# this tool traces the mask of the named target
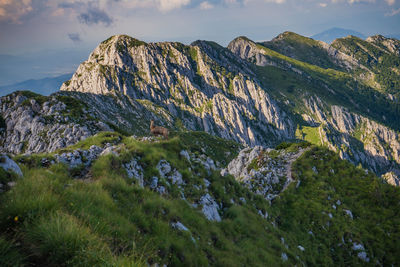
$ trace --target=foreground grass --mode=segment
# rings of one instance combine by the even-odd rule
[[[222,157],[234,157],[238,147],[231,143],[200,133],[177,134],[169,140],[152,143],[139,141],[116,133],[102,133],[78,144],[73,148],[88,148],[92,144],[102,145],[111,142],[123,147],[119,156],[110,154],[99,158],[90,168],[91,179],[72,179],[66,166],[58,164],[45,168],[26,157],[19,157],[25,177],[17,180],[16,185],[0,196],[0,266],[42,265],[49,266],[145,266],[156,263],[171,266],[267,266],[292,265],[304,263],[308,265],[357,265],[363,263],[352,250],[350,240],[363,243],[373,264],[378,260],[383,265],[399,263],[399,190],[381,182],[375,177],[339,159],[329,151],[315,147],[301,157],[293,166],[294,178],[301,181],[298,188],[293,184],[270,206],[267,201],[247,190],[230,176],[223,177],[217,172],[207,172],[202,165],[188,161],[179,154],[184,149],[194,154],[206,153],[222,163]],[[169,194],[161,195],[146,187],[142,188],[133,180],[128,178],[122,165],[133,158],[137,158],[144,169],[144,179],[147,184],[153,176],[158,175],[155,165],[163,158],[181,173],[186,185],[182,186],[185,199],[177,186],[164,184],[168,189]],[[220,205],[221,222],[209,222],[198,208],[192,207],[207,191]],[[291,151],[300,145],[284,143],[277,148]],[[181,222],[189,231],[184,231],[171,227],[174,222]],[[345,214],[344,209],[352,210],[354,217],[353,221]],[[340,199],[342,204],[332,211],[332,203]],[[259,211],[269,213],[268,219],[260,217]],[[212,184],[206,189],[203,178]],[[344,245],[338,246],[343,235],[345,241]],[[283,252],[289,257],[287,261],[282,260]],[[298,245],[304,246],[305,251],[299,251]],[[330,220],[328,213],[335,214]],[[313,171],[314,166],[319,174]]]
[[[119,156],[109,155],[101,157],[91,166],[92,179],[88,180],[70,179],[68,168],[58,163],[47,168],[36,167],[26,158],[18,158],[23,162],[28,162],[23,166],[24,178],[17,181],[17,185],[1,196],[0,225],[4,238],[0,239],[1,257],[13,266],[25,265],[112,266],[146,266],[153,263],[166,264],[170,266],[196,266],[213,265],[234,266],[249,264],[253,266],[262,266],[266,263],[273,264],[280,261],[280,251],[286,250],[279,240],[280,236],[269,223],[258,215],[255,207],[265,210],[268,205],[266,201],[244,189],[230,177],[222,177],[216,172],[208,174],[202,166],[192,165],[179,154],[183,148],[199,154],[201,149],[209,151],[207,143],[222,144],[223,140],[214,140],[197,132],[193,134],[199,138],[190,148],[188,134],[182,137],[176,136],[167,141],[152,143],[142,142],[113,133],[104,133],[77,144],[74,148],[87,148],[90,143],[99,145],[108,142],[117,142],[125,148]],[[156,174],[155,166],[160,159],[167,159],[170,164],[181,172],[187,184],[185,188],[186,199],[181,199],[178,189],[170,186],[168,195],[162,196],[147,188],[142,188],[128,178],[121,165],[133,157],[141,159],[141,163],[145,168],[145,179],[149,179]],[[198,200],[206,192],[193,190],[191,184],[203,184],[203,178],[207,178],[212,184],[207,191],[225,208],[221,212],[225,220],[219,223],[208,221],[201,212],[190,205]],[[171,227],[171,223],[179,221],[187,227],[190,231],[182,231]],[[224,150],[214,151],[214,157],[229,151],[234,155],[233,147],[229,146]],[[247,204],[235,205],[230,201],[240,202],[241,197],[247,199]],[[201,176],[199,177],[188,170],[189,166]]]

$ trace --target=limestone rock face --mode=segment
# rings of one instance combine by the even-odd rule
[[[248,63],[242,60],[227,50],[212,42],[198,41],[189,46],[178,43],[144,43],[127,36],[120,35],[113,37],[99,45],[92,53],[87,61],[81,64],[71,80],[62,86],[60,90],[88,93],[96,95],[120,94],[136,99],[150,101],[169,114],[180,117],[185,127],[192,130],[203,130],[209,133],[250,145],[275,143],[280,140],[294,137],[294,129],[293,122],[287,115],[260,85],[254,76]],[[266,139],[265,136],[271,136],[271,139]]]
[[[399,133],[385,126],[359,114],[354,113],[343,107],[332,105],[330,111],[321,102],[314,99],[309,100],[309,105],[306,105],[312,113],[316,114],[316,121],[321,125],[316,128],[323,144],[339,154],[341,158],[346,159],[356,164],[360,164],[380,175],[392,170],[393,179],[389,179],[391,184],[397,185],[396,181],[400,172],[400,137]]]
[[[252,148],[246,148],[240,151],[239,155],[228,164],[227,168],[221,171],[221,175],[228,173],[234,176],[237,181],[238,181],[255,193],[264,197],[265,199],[270,200],[274,199],[277,195],[287,188],[287,187],[293,180],[291,174],[291,164],[306,150],[299,147],[297,151],[289,152],[282,150],[275,150],[258,146]]]
[[[13,94],[0,98],[0,112],[6,123],[6,129],[0,131],[0,151],[14,154],[25,153],[36,153],[45,151],[52,152],[60,148],[71,145],[92,135],[101,130],[111,130],[108,126],[93,119],[87,119],[87,114],[82,113],[80,119],[74,119],[65,103],[59,100],[55,96],[51,97],[44,97],[45,101],[41,103],[33,98],[28,97],[18,93]]]

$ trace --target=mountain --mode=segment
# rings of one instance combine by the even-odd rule
[[[328,43],[330,43],[336,39],[352,35],[352,36],[356,36],[362,39],[366,39],[366,36],[356,31],[347,29],[339,28],[332,28],[311,36],[312,39],[319,40]]]
[[[38,80],[32,79],[28,80],[18,83],[4,86],[0,86],[0,96],[7,95],[15,91],[29,90],[36,93],[43,95],[49,95],[59,90],[59,89],[64,82],[68,80],[72,77],[72,72],[71,74],[67,74],[55,77],[39,79]]]
[[[385,75],[390,72],[380,72],[371,64],[352,54],[351,44],[346,41],[356,39],[356,43],[365,42],[364,47],[374,49],[377,44],[371,44],[373,37],[365,41],[351,37],[336,40],[332,46],[290,33],[284,33],[270,42],[259,44],[242,37],[231,42],[227,49],[211,42],[198,41],[189,46],[176,43],[144,43],[127,36],[115,36],[100,44],[79,68],[72,78],[61,87],[62,91],[107,95],[117,93],[141,101],[145,100],[158,106],[158,112],[171,115],[172,120],[179,118],[185,128],[191,130],[200,130],[245,144],[273,146],[284,140],[314,137],[312,141],[327,146],[355,164],[360,164],[380,175],[390,172],[399,173],[399,109],[396,103],[397,96],[382,91],[378,81],[372,80],[381,73]],[[399,58],[393,51],[385,50],[390,62]],[[307,60],[301,62],[301,56],[306,49],[308,53]],[[284,52],[275,47],[292,47]],[[389,76],[389,81],[396,83],[396,76]],[[392,44],[395,40],[384,39]],[[337,45],[345,41],[345,46]]]
[[[125,35],[112,36],[97,47],[58,92],[45,96],[26,91],[18,91],[0,98],[0,157],[0,227],[0,265],[24,265],[141,266],[154,265],[191,266],[340,265],[394,265],[399,262],[400,140],[398,75],[399,41],[378,35],[362,39],[352,36],[336,39],[331,45],[286,31],[269,42],[257,43],[245,37],[235,38],[226,48],[210,41],[196,41],[189,45],[174,42],[146,43]],[[149,136],[150,120],[169,130],[169,139]]]

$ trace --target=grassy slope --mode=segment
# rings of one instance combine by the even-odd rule
[[[332,61],[325,49],[323,49],[319,42],[310,38],[302,36],[292,32],[285,32],[277,38],[266,42],[260,43],[264,46],[280,53],[304,62],[319,66],[326,69],[329,68],[339,70],[343,69]]]
[[[361,64],[367,67],[375,73],[375,81],[379,83],[383,91],[396,95],[400,94],[399,90],[400,84],[400,58],[394,54],[386,52],[385,50],[374,45],[366,41],[353,36],[350,37],[342,38],[335,40],[332,44],[333,47],[345,53],[353,56]]]
[[[75,147],[87,148],[91,144],[103,144],[109,141],[125,145],[126,150],[118,157],[111,155],[100,157],[91,167],[92,180],[71,179],[65,166],[57,164],[45,169],[24,157],[23,169],[25,176],[15,187],[1,195],[0,224],[0,264],[6,266],[14,266],[24,263],[29,265],[34,264],[89,266],[95,265],[114,266],[139,266],[154,262],[177,266],[203,266],[209,264],[217,266],[240,266],[291,265],[300,261],[310,264],[341,265],[362,263],[347,246],[337,247],[341,236],[361,242],[365,245],[370,258],[374,256],[382,263],[393,263],[400,260],[398,255],[400,238],[398,229],[400,196],[398,189],[381,183],[378,179],[341,160],[325,149],[315,148],[301,157],[294,166],[294,176],[302,181],[299,189],[293,184],[272,206],[240,185],[230,176],[222,177],[217,173],[208,174],[201,165],[192,165],[178,154],[183,149],[202,154],[202,149],[221,162],[224,156],[233,157],[238,147],[233,143],[201,133],[184,133],[165,141],[154,143],[141,142],[116,134],[103,133],[81,143]],[[166,159],[181,172],[187,184],[184,188],[187,201],[180,199],[179,190],[174,186],[168,187],[169,195],[163,197],[148,188],[140,188],[128,178],[121,164],[136,156],[141,158],[140,162],[145,169],[145,182],[158,173],[155,166],[160,159]],[[195,202],[206,192],[194,189],[193,185],[203,185],[203,177],[212,182],[208,192],[224,207],[220,212],[223,218],[222,222],[208,222],[200,211],[187,204]],[[177,221],[182,222],[191,232],[174,230],[170,224]],[[331,204],[339,198],[343,203],[336,211],[332,210]],[[344,208],[351,209],[355,217],[352,221],[343,213]],[[257,214],[259,210],[270,213],[267,221]],[[328,211],[335,215],[330,221],[330,226],[326,226]],[[288,255],[289,260],[284,263],[281,259],[282,251]],[[316,166],[320,174],[313,174],[312,166]],[[306,250],[302,253],[296,246],[301,244]],[[310,237],[307,233],[311,229],[316,237]],[[292,149],[291,145],[284,145],[283,149]],[[246,203],[241,202],[240,197],[246,198]]]
[[[305,249],[302,260],[308,265],[336,265],[346,266],[361,264],[356,256],[358,252],[352,249],[353,242],[363,243],[372,266],[378,262],[384,266],[398,263],[400,259],[398,252],[400,248],[400,230],[398,226],[400,222],[400,189],[384,183],[372,174],[366,174],[364,170],[356,168],[348,162],[340,160],[335,154],[325,149],[314,147],[295,162],[292,170],[294,178],[300,181],[300,186],[296,188],[295,183],[291,185],[271,207],[271,215],[281,230],[290,233],[294,243],[301,244]],[[347,215],[345,210],[349,210],[353,213],[354,219]],[[330,212],[333,218],[328,217]],[[316,173],[311,169],[315,167]],[[340,205],[336,204],[339,199]]]
[[[13,265],[21,261],[28,264],[43,263],[51,265],[70,265],[91,266],[95,265],[122,266],[144,265],[144,259],[152,263],[156,262],[176,266],[205,266],[208,262],[214,265],[233,266],[244,265],[261,266],[265,263],[273,264],[280,261],[280,253],[285,250],[279,239],[277,232],[271,225],[257,214],[255,207],[265,211],[267,207],[267,202],[238,185],[232,177],[222,177],[216,173],[208,174],[203,167],[190,164],[178,154],[183,149],[189,149],[195,153],[202,148],[216,158],[221,158],[220,153],[229,153],[232,158],[238,146],[233,143],[199,133],[185,134],[157,143],[140,142],[116,134],[110,135],[99,135],[77,145],[86,148],[89,142],[99,144],[109,142],[117,137],[126,148],[119,158],[111,155],[99,158],[91,167],[92,181],[85,181],[69,178],[67,169],[59,164],[46,168],[22,166],[25,176],[16,186],[1,196],[0,223],[2,231],[0,242],[0,261]],[[222,213],[225,219],[220,223],[209,222],[198,210],[192,208],[186,201],[179,198],[179,191],[175,186],[169,187],[170,196],[163,197],[148,189],[143,189],[132,183],[120,165],[134,156],[140,156],[140,162],[145,168],[145,180],[148,181],[157,171],[154,167],[160,159],[166,159],[182,173],[184,180],[189,184],[185,188],[186,199],[192,203],[205,193],[191,188],[190,184],[203,185],[203,178],[207,178],[212,184],[208,189],[210,194],[225,207]],[[184,232],[171,228],[170,223],[180,220],[191,232]],[[231,199],[238,203],[241,196],[247,200],[247,204],[235,205],[231,204]],[[193,175],[197,171],[199,176]]]
[[[257,43],[258,48],[273,61],[278,62],[278,66],[286,62],[292,66],[304,72],[304,74],[300,75],[292,71],[287,71],[286,67],[264,66],[266,67],[254,66],[258,78],[266,89],[278,99],[284,100],[288,99],[293,103],[284,107],[294,113],[305,113],[304,104],[301,100],[308,95],[314,94],[321,98],[328,106],[333,105],[338,105],[346,107],[352,111],[363,115],[395,129],[399,131],[400,127],[398,119],[400,112],[400,106],[392,102],[387,100],[386,96],[367,86],[353,79],[350,74],[341,71],[330,69],[326,69],[288,57]],[[384,115],[386,119],[382,119]]]

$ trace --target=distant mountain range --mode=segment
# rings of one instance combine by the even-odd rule
[[[349,35],[356,36],[362,39],[365,39],[366,37],[365,35],[359,32],[350,29],[336,28],[336,27],[324,31],[320,33],[311,36],[311,38],[329,43],[330,43],[336,39],[344,37],[349,36]]]
[[[0,86],[0,96],[3,96],[19,90],[29,90],[39,94],[45,95],[49,95],[57,91],[61,87],[62,83],[68,80],[72,77],[72,73],[71,73],[53,77],[49,77],[41,79],[31,79],[18,83],[4,86]]]

